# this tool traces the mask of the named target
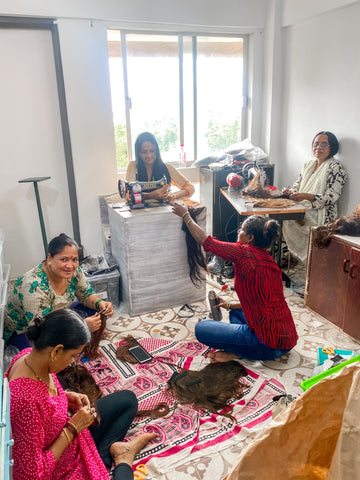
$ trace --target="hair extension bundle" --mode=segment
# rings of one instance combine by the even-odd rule
[[[249,183],[246,188],[244,188],[241,192],[243,196],[250,196],[256,198],[268,198],[272,196],[270,190],[264,188],[262,184],[261,173],[262,172],[257,172],[254,177]]]
[[[93,376],[83,365],[71,364],[63,370],[57,373],[57,378],[63,389],[79,393],[85,394],[88,396],[91,407],[96,408],[96,401],[103,396],[103,393],[97,385]],[[99,425],[100,421],[99,413],[97,410],[97,416],[94,421],[93,425],[95,426]]]
[[[312,241],[313,245],[319,248],[323,248],[327,246],[330,242],[331,238],[334,234],[339,234],[353,236],[360,236],[360,216],[352,216],[354,217],[346,216],[342,216],[337,219],[333,222],[325,225],[321,225],[313,229]]]
[[[104,328],[105,330],[107,316],[105,314],[101,313],[101,324],[100,328],[96,332],[92,332],[91,335],[91,339],[90,343],[84,350],[84,354],[85,358],[89,359],[93,359],[98,357],[99,354],[98,351],[99,344],[103,336]]]
[[[131,335],[129,335],[124,339],[122,340],[117,348],[116,353],[116,358],[117,358],[122,361],[125,361],[129,363],[138,363],[138,362],[133,355],[129,352],[129,348],[134,347],[140,345],[138,341]]]
[[[201,269],[207,270],[207,264],[206,259],[201,246],[196,241],[189,231],[186,225],[185,221],[183,221],[182,230],[185,231],[186,236],[187,254],[188,262],[190,270],[190,278],[192,282],[195,286],[200,286],[204,278]],[[197,218],[204,211],[204,206],[200,205],[194,206],[195,202],[193,202],[193,206],[188,206],[189,213],[192,219],[196,222]]]
[[[297,203],[293,200],[284,198],[266,198],[262,199],[254,199],[254,203],[253,201],[255,207],[272,208],[287,208],[296,204]]]
[[[244,389],[249,387],[238,379],[247,375],[245,368],[237,362],[232,361],[221,363],[213,363],[208,365],[199,371],[185,370],[177,374],[173,375],[168,384],[168,392],[181,404],[188,404],[192,405],[196,408],[201,408],[226,417],[235,422],[235,418],[231,415],[233,408],[230,403],[231,399],[238,399],[242,398]]]

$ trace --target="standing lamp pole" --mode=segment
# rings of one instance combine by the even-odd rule
[[[39,218],[42,236],[45,254],[46,257],[47,251],[47,240],[44,221],[42,211],[38,187],[38,182],[39,182],[50,179],[52,177],[30,177],[32,178],[28,178],[21,180],[19,180],[18,183],[27,183],[32,182],[34,187],[35,195],[36,199]]]

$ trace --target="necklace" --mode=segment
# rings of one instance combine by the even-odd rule
[[[52,375],[50,375],[50,383],[53,382],[53,385],[47,384],[47,382],[40,378],[35,371],[28,363],[25,357],[24,360],[24,361],[27,366],[32,372],[35,376],[37,380],[43,382],[41,383],[45,383],[50,393],[57,395],[58,393],[58,391],[55,383],[53,379]]]
[[[43,268],[48,278],[48,281],[55,293],[55,294],[63,296],[65,293],[68,287],[68,279],[66,278],[61,278],[60,281],[56,279],[46,263],[44,263],[44,267]]]

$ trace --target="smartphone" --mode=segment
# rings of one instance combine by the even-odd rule
[[[139,363],[145,363],[149,361],[153,358],[142,346],[138,345],[139,346],[131,347],[130,346],[129,351]]]

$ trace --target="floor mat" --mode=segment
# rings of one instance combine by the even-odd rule
[[[233,414],[238,423],[232,422],[229,418],[185,405],[176,404],[173,398],[166,393],[167,382],[174,372],[182,368],[199,370],[209,363],[206,357],[209,348],[197,342],[178,342],[161,339],[143,338],[138,342],[154,356],[153,361],[143,364],[132,364],[118,360],[116,356],[116,344],[105,344],[99,349],[100,355],[97,359],[85,363],[86,368],[91,372],[105,395],[120,389],[128,389],[135,393],[139,402],[139,409],[152,409],[160,402],[166,402],[172,411],[165,417],[158,419],[147,417],[136,418],[127,435],[127,439],[144,432],[158,432],[158,440],[147,445],[135,459],[134,466],[140,463],[146,463],[153,474],[163,474],[175,465],[179,466],[186,461],[217,452],[230,446],[249,439],[271,419],[274,396],[285,393],[282,385],[275,379],[271,379],[247,369],[247,376],[243,379],[249,387],[244,392],[243,398],[231,402],[234,408]]]

